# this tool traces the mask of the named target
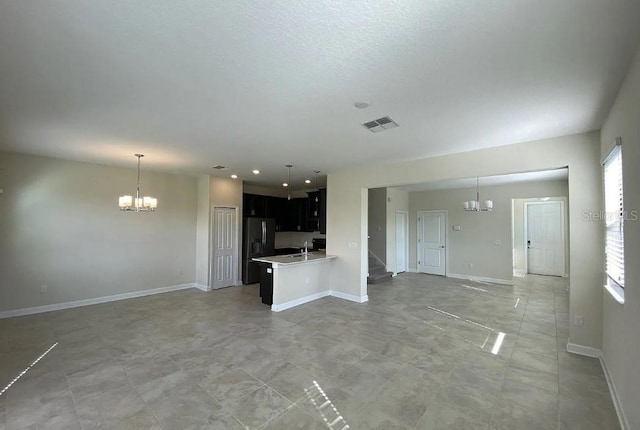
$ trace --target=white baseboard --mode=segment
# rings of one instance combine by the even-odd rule
[[[604,355],[599,358],[611,394],[613,403],[618,417],[621,428],[621,430],[630,430],[630,427],[624,411],[614,383],[610,373],[608,369]]]
[[[0,319],[36,314],[85,306],[110,302],[133,298],[146,296],[192,288],[194,288],[194,283],[184,284],[158,288],[138,291],[107,296],[60,303],[53,304],[0,312]]]
[[[307,303],[330,295],[331,291],[327,290],[321,292],[290,301],[279,305],[272,305],[271,310],[275,312],[279,312],[287,309]]]
[[[473,281],[484,282],[507,285],[513,285],[513,281],[511,280],[500,279],[494,278],[484,277],[465,275],[460,274],[448,273],[446,276],[450,278],[460,279]]]
[[[195,283],[193,284],[194,288],[195,288],[205,292],[209,292],[213,289],[211,287],[206,285]]]
[[[353,295],[340,292],[331,290],[330,295],[335,297],[354,302],[359,303],[363,303],[368,301],[368,295],[360,296]]]
[[[601,350],[597,348],[582,345],[571,343],[570,338],[566,347],[568,352],[589,357],[596,358],[601,358],[603,354]]]

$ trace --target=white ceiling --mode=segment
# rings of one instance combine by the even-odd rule
[[[563,180],[568,180],[568,168],[557,169],[542,171],[525,172],[492,176],[488,176],[476,179],[475,177],[471,178],[464,178],[409,185],[397,188],[410,192],[423,191],[429,191],[455,189],[469,188],[493,186],[527,182]]]
[[[324,173],[354,165],[389,162],[452,153],[599,129],[640,40],[640,1],[619,0],[461,0],[457,1],[413,0],[398,1],[289,0],[179,1],[171,0],[87,1],[69,0],[0,0],[0,149],[108,164],[135,166],[134,152],[146,153],[143,168],[192,173],[237,174],[262,184],[280,184],[286,176],[285,164],[293,163],[292,182],[297,183],[317,169]],[[401,126],[374,135],[359,124],[389,114]],[[372,105],[359,111],[352,104],[364,100]],[[216,163],[231,167],[225,172],[211,172]],[[259,180],[249,172],[255,167],[262,170]]]

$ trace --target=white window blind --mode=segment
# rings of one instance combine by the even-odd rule
[[[611,152],[604,162],[604,174],[606,225],[606,272],[610,280],[614,282],[621,287],[624,287],[624,237],[623,233],[624,219],[623,190],[622,153],[621,145],[617,144]]]

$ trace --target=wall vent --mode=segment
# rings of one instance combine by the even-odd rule
[[[224,170],[228,168],[227,167],[222,165],[214,165],[216,166],[212,166],[212,169],[220,170]]]
[[[400,125],[389,116],[384,116],[386,117],[379,118],[375,120],[367,122],[362,124],[365,128],[369,129],[371,132],[375,133],[389,129],[398,127]]]

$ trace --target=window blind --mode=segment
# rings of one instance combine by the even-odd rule
[[[623,185],[622,158],[622,151],[620,145],[616,145],[604,162],[605,211],[606,233],[606,272],[610,280],[624,288],[624,234],[623,230],[624,224]]]

